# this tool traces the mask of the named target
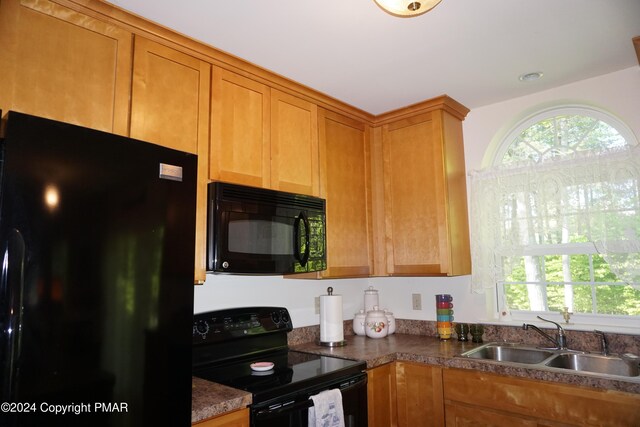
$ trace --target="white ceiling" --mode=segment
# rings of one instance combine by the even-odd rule
[[[109,0],[114,4],[373,114],[378,114],[441,95],[446,93],[470,109],[638,65],[631,38],[640,35],[640,0],[444,0],[427,14],[411,18],[399,18],[386,14],[371,0]],[[543,78],[534,82],[522,83],[517,79],[520,74],[543,70]]]

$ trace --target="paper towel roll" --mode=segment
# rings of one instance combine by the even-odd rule
[[[344,340],[343,321],[343,312],[342,295],[320,295],[320,341],[325,343],[336,342],[340,342]]]

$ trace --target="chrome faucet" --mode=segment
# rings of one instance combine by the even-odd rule
[[[609,348],[608,341],[605,335],[605,333],[599,330],[594,330],[594,334],[595,333],[600,336],[601,341],[602,355],[607,356],[609,355]]]
[[[537,318],[546,322],[553,323],[557,328],[557,333],[556,338],[553,338],[549,335],[534,325],[523,323],[523,329],[527,330],[531,328],[550,341],[555,345],[555,349],[562,350],[567,350],[567,342],[565,332],[561,325],[557,323],[550,320],[545,319],[537,315]]]

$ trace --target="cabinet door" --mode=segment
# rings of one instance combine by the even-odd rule
[[[272,88],[271,94],[271,188],[279,190],[317,196],[319,192],[317,105]]]
[[[512,419],[534,420],[540,425],[559,425],[628,427],[640,425],[640,395],[607,390],[603,391],[563,384],[504,376],[472,370],[452,369],[444,369],[443,377],[447,425],[456,425],[450,423],[450,418],[463,420],[471,418],[475,409],[483,410],[493,414],[494,419]],[[471,407],[463,413],[457,407]],[[496,422],[489,425],[513,425]],[[451,407],[455,411],[450,415]]]
[[[500,426],[509,427],[513,426],[532,427],[538,427],[537,421],[516,415],[486,409],[478,407],[468,406],[455,403],[448,403],[446,406],[446,427],[491,427]]]
[[[398,426],[402,427],[425,426],[431,426],[438,427],[444,425],[444,409],[442,375],[442,368],[433,366],[403,362],[396,362],[397,412]]]
[[[193,426],[202,427],[249,427],[249,410],[246,408],[239,410],[235,411],[212,418],[199,423],[193,424]]]
[[[0,67],[2,74],[0,81],[0,109],[6,111],[10,109],[118,134],[126,135],[128,131],[129,99],[131,60],[131,33],[46,0],[3,0],[0,4]]]
[[[258,187],[269,188],[270,184],[270,108],[270,94],[267,86],[218,67],[214,67],[212,81],[212,134],[209,166],[210,170],[209,175],[210,179]]]
[[[198,154],[199,143],[206,146],[207,141],[209,104],[209,87],[210,65],[198,59],[141,37],[135,38],[131,125],[131,136],[171,148],[188,152]]]
[[[368,378],[367,393],[368,415],[368,427],[397,427],[396,395],[395,363],[389,363],[367,371]]]
[[[411,274],[444,274],[441,262],[446,253],[444,205],[443,188],[442,149],[435,139],[434,121],[431,112],[383,126],[382,134],[383,144],[385,191],[385,226],[387,238],[387,272],[394,275]]]
[[[444,175],[445,185],[443,190],[446,206],[446,233],[447,250],[446,263],[441,263],[446,270],[448,275],[466,275],[471,273],[471,263],[466,183],[467,178],[464,155],[463,130],[461,120],[442,110],[433,112],[435,118],[439,123],[437,140],[441,141],[442,147],[442,168]]]
[[[327,244],[328,250],[327,269],[321,273],[323,277],[346,277],[369,276],[372,264],[371,241],[371,192],[369,162],[369,129],[363,124],[320,108],[319,113],[319,129],[321,190],[319,195],[327,201]]]
[[[208,163],[208,144],[210,77],[210,65],[203,61],[141,37],[136,37],[134,52],[134,64],[131,115],[131,137],[191,153],[198,154],[198,186],[196,219],[195,282],[205,282],[205,253]]]

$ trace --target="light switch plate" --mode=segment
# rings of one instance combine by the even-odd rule
[[[422,307],[421,294],[412,294],[412,306],[413,310],[422,310]]]
[[[320,297],[318,296],[316,296],[314,300],[315,312],[315,314],[320,314]]]

